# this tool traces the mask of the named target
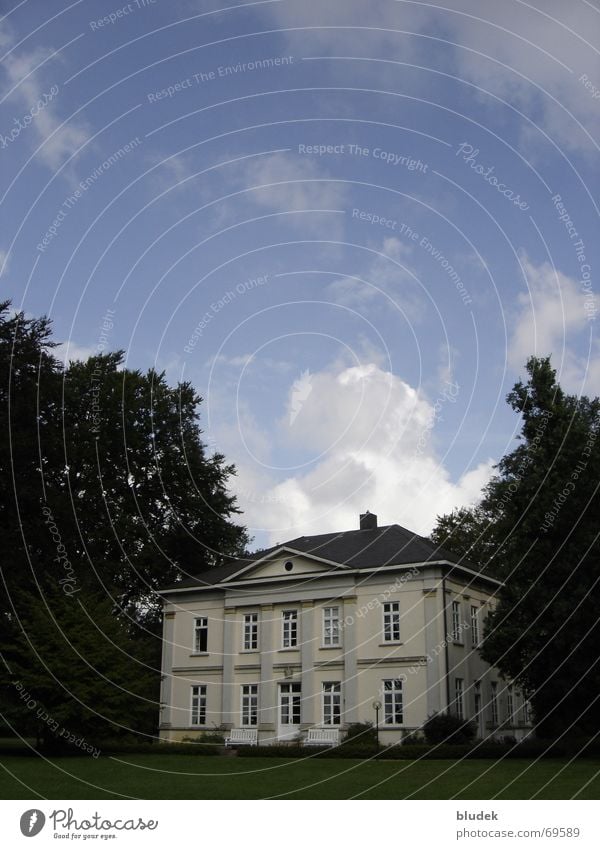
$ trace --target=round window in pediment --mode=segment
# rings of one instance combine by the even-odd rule
[[[284,569],[288,572],[292,571],[293,567],[293,562],[291,561],[286,561],[284,564]]]

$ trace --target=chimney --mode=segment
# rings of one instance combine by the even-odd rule
[[[377,529],[377,515],[371,513],[367,510],[365,514],[360,514],[360,530],[370,530]]]

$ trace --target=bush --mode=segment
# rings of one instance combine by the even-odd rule
[[[225,733],[219,729],[215,729],[210,731],[202,732],[195,737],[183,737],[182,742],[198,743],[203,744],[224,745],[225,739]]]
[[[377,733],[371,722],[358,722],[350,724],[346,730],[345,736],[340,745],[344,747],[350,746],[354,748],[366,748],[377,749]]]
[[[454,745],[467,744],[471,743],[475,738],[477,730],[476,725],[473,721],[465,721],[451,714],[442,713],[432,715],[425,723],[423,729],[427,743],[432,744],[450,744]]]

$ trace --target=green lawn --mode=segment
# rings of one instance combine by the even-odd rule
[[[370,799],[405,798],[433,799],[468,798],[483,799],[570,798],[580,791],[577,798],[596,799],[600,796],[600,760],[580,760],[568,765],[567,760],[549,759],[534,763],[524,760],[497,761],[487,760],[453,761],[449,760],[368,762],[356,760],[321,760],[317,759],[291,760],[268,758],[231,758],[151,754],[98,758],[60,758],[47,760],[37,757],[0,756],[0,794],[3,799],[39,797],[53,799],[124,798],[215,799],[240,798],[345,799],[357,796]]]

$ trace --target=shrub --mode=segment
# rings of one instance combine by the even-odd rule
[[[474,740],[476,735],[476,724],[471,721],[466,721],[446,712],[432,715],[425,723],[423,729],[427,743],[432,744],[454,744],[452,745],[469,744]]]
[[[188,742],[192,743],[224,745],[225,735],[223,731],[219,729],[214,729],[214,730],[202,732],[194,737],[183,737],[181,742]]]
[[[377,745],[377,733],[371,722],[359,722],[355,723],[351,723],[346,730],[345,736],[340,745],[344,747],[350,746],[354,748],[364,747],[374,749]]]

